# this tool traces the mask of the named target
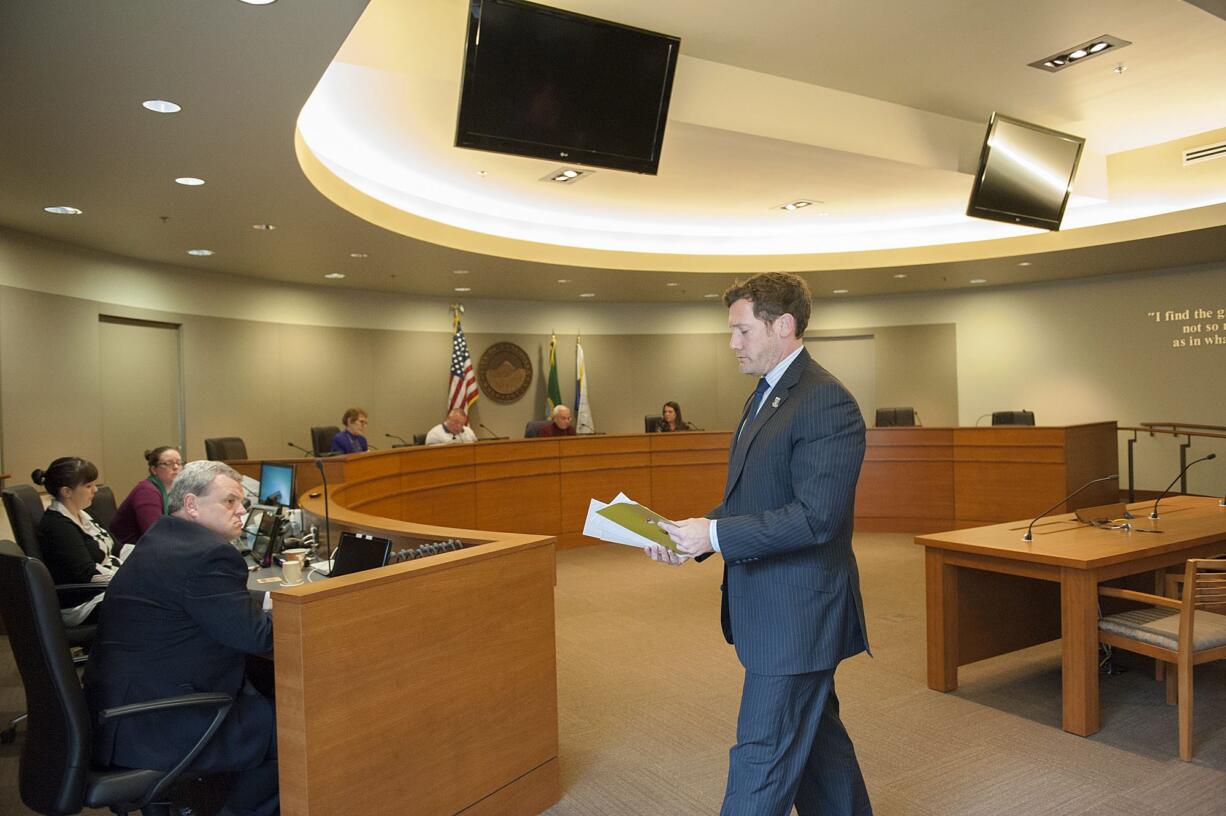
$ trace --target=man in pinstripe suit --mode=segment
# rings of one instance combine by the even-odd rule
[[[840,720],[833,675],[839,661],[868,649],[857,567],[851,546],[854,494],[864,453],[865,429],[858,405],[840,382],[810,358],[802,343],[812,304],[808,287],[797,275],[767,272],[729,289],[723,298],[729,308],[730,344],[744,373],[761,377],[733,439],[723,502],[706,517],[664,525],[681,554],[659,547],[647,549],[654,559],[674,564],[720,552],[723,558],[722,621],[724,633],[746,670],[735,743],[732,750],[722,816],[788,816],[794,803],[800,815],[871,814],[871,805],[851,742]]]

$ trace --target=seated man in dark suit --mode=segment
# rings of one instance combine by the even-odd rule
[[[239,534],[244,511],[240,475],[223,462],[196,461],[185,466],[168,493],[168,515],[157,519],[112,581],[85,673],[85,695],[92,711],[162,697],[195,692],[224,692],[234,696],[236,702],[214,737],[192,766],[194,773],[236,772],[223,814],[266,815],[279,810],[274,704],[252,688],[244,676],[245,655],[266,653],[272,650],[272,620],[246,588],[248,571],[240,554],[229,542]],[[208,727],[213,711],[187,708],[151,713],[96,727],[94,757],[100,764],[168,770],[186,754]]]
[[[554,407],[552,414],[552,422],[540,428],[538,432],[538,437],[545,437],[575,435],[576,430],[572,423],[572,411],[567,405],[559,404]]]

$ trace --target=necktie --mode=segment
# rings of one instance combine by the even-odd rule
[[[751,423],[757,412],[759,404],[770,387],[766,378],[762,376],[759,380],[747,407],[745,415],[738,430],[737,436],[738,442],[741,432]]]

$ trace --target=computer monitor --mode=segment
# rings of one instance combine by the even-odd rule
[[[256,528],[251,547],[251,557],[258,566],[267,567],[272,565],[273,556],[280,547],[280,540],[283,534],[286,520],[275,511],[263,511]]]
[[[343,532],[337,545],[329,575],[334,577],[376,568],[386,565],[391,551],[391,540],[386,538],[378,538],[367,534],[351,532]]]
[[[296,499],[294,488],[294,470],[292,465],[263,462],[260,469],[260,484],[258,497],[259,503],[264,505],[294,507]]]

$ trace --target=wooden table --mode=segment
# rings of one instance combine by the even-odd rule
[[[1098,584],[1138,575],[1152,591],[1152,572],[1226,550],[1226,510],[1216,498],[1172,496],[1161,502],[1158,521],[1148,519],[1152,501],[1131,504],[1133,531],[1098,529],[1077,521],[1072,514],[1046,518],[1035,525],[1033,542],[1022,541],[1030,520],[916,537],[916,543],[925,546],[928,686],[947,693],[958,687],[958,666],[1060,637],[1062,641],[1063,730],[1087,737],[1100,729],[1097,650]]]

